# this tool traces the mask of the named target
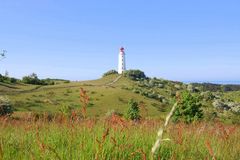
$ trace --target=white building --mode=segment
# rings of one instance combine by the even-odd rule
[[[120,50],[119,57],[118,72],[120,74],[122,74],[126,69],[126,63],[125,56],[125,52],[123,47],[121,47]]]

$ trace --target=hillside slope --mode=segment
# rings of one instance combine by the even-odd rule
[[[87,91],[87,94],[90,98],[90,102],[87,108],[87,115],[96,117],[105,115],[113,110],[122,114],[126,112],[129,100],[134,99],[139,102],[141,102],[141,115],[145,117],[154,117],[163,118],[170,109],[175,100],[176,92],[188,91],[200,97],[206,119],[221,119],[224,121],[229,121],[235,123],[239,123],[240,103],[240,91],[226,91],[222,90],[222,87],[216,91],[206,90],[207,88],[200,84],[196,87],[191,84],[186,84],[162,79],[152,78],[146,78],[135,80],[116,74],[112,74],[96,80],[65,83],[57,83],[54,85],[28,85],[19,83],[15,84],[4,83],[0,83],[0,95],[5,95],[9,97],[18,114],[22,112],[49,112],[54,113],[59,112],[61,108],[67,107],[76,108],[81,108],[80,95],[80,87]]]
[[[145,107],[144,112],[144,116],[164,116],[166,111],[168,110],[167,106],[163,104],[157,100],[146,97],[126,89],[135,85],[135,83],[127,78],[123,77],[119,79],[114,83],[110,83],[119,78],[118,75],[112,75],[96,80],[88,81],[65,83],[60,84],[56,85],[46,86],[24,85],[20,84],[16,85],[9,85],[7,87],[0,85],[1,95],[7,95],[13,103],[16,110],[19,111],[33,111],[54,112],[58,112],[61,107],[65,105],[75,108],[81,107],[80,98],[80,87],[87,91],[87,93],[90,98],[90,104],[87,110],[88,116],[100,116],[104,115],[109,111],[114,110],[123,113],[126,111],[128,101],[132,98],[140,102],[143,102]]]

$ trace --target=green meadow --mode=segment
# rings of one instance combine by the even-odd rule
[[[161,79],[152,79],[141,81],[135,81],[123,76],[115,82],[119,75],[113,75],[106,76],[97,80],[76,82],[69,82],[56,80],[55,85],[34,85],[19,83],[14,84],[8,83],[0,83],[0,94],[9,98],[14,109],[14,113],[9,117],[0,117],[0,160],[10,160],[14,159],[18,160],[59,159],[57,160],[74,159],[88,160],[91,159],[101,160],[124,159],[131,159],[138,160],[142,159],[181,160],[191,159],[196,160],[205,159],[224,160],[238,160],[240,157],[240,143],[239,139],[240,135],[239,116],[230,112],[220,111],[212,106],[213,99],[211,97],[221,96],[221,99],[230,100],[236,103],[240,102],[239,91],[221,92],[201,92],[199,88],[191,94],[196,95],[203,95],[201,100],[204,117],[201,121],[197,121],[190,124],[172,122],[165,128],[160,147],[156,153],[152,154],[151,150],[157,138],[157,133],[160,127],[162,127],[165,119],[177,99],[176,93],[185,91],[189,89],[189,85],[178,82],[169,81]],[[137,121],[128,120],[125,116],[129,107],[128,101],[132,99],[141,104],[139,108],[141,119]],[[85,91],[86,104],[81,99],[83,96],[81,90]],[[85,106],[86,111],[82,110]],[[68,108],[65,112],[62,110]]]

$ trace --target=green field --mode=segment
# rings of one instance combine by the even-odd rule
[[[178,82],[169,81],[161,79],[151,79],[145,82],[145,81],[140,82],[131,80],[123,76],[115,83],[111,83],[118,78],[119,75],[113,74],[115,75],[109,75],[96,80],[66,83],[66,81],[57,80],[54,85],[34,85],[19,83],[14,84],[0,83],[0,95],[7,96],[11,101],[15,110],[15,115],[19,115],[26,112],[45,112],[53,114],[59,113],[60,109],[67,106],[73,109],[79,109],[83,106],[80,101],[80,87],[87,91],[87,95],[90,97],[90,101],[87,107],[87,116],[92,117],[101,117],[112,111],[122,114],[126,112],[129,100],[133,99],[144,104],[144,111],[143,117],[147,117],[163,119],[169,111],[175,100],[175,93],[179,91],[186,91],[188,85]],[[236,103],[240,103],[240,91],[232,91],[230,92],[209,92],[213,95],[219,95],[221,99],[230,100]],[[214,112],[218,112],[212,105],[213,100],[207,98],[202,100],[203,107],[205,114],[211,116]],[[238,116],[234,116],[234,122],[238,121]],[[148,86],[152,81],[158,84]],[[219,118],[223,117],[222,116],[221,112],[219,112]],[[200,94],[203,92],[193,93],[196,94]],[[159,87],[159,83],[164,86]],[[231,114],[227,116],[231,117]],[[158,96],[160,96],[159,100]]]
[[[50,159],[48,160],[57,159],[61,160],[70,159],[79,159],[84,160],[95,159],[99,160],[114,159],[142,159],[181,160],[190,159],[199,160],[203,159],[226,160],[238,160],[240,156],[239,150],[240,146],[239,137],[240,137],[239,116],[230,112],[216,110],[212,105],[213,100],[212,96],[220,96],[220,98],[229,101],[240,102],[240,91],[224,92],[208,92],[206,97],[204,92],[199,91],[191,93],[194,95],[199,95],[203,94],[201,102],[203,104],[204,118],[202,122],[195,122],[191,124],[176,123],[170,122],[164,133],[164,139],[169,139],[168,141],[164,141],[155,155],[151,155],[151,149],[156,140],[158,130],[163,124],[165,118],[172,106],[176,101],[176,92],[187,91],[188,85],[178,82],[169,81],[161,79],[150,79],[142,81],[134,81],[123,76],[118,80],[119,75],[109,75],[97,80],[76,82],[56,81],[55,85],[32,85],[20,83],[13,84],[9,83],[0,83],[0,95],[7,96],[10,100],[14,109],[14,114],[10,117],[0,117],[0,160]],[[141,104],[140,110],[141,120],[136,122],[123,118],[128,108],[128,101],[133,99]],[[80,92],[81,88],[86,91],[86,95],[89,96],[89,103],[87,104],[86,117],[83,119],[81,109],[85,106],[80,100]],[[68,115],[60,111],[66,106],[72,108]]]
[[[124,159],[130,159],[139,160],[143,159],[182,160],[188,159],[199,160],[211,159],[222,160],[238,160],[240,156],[239,147],[240,149],[240,140],[239,142],[240,131],[239,126],[229,125],[224,125],[220,123],[213,124],[207,123],[196,123],[191,125],[179,124],[172,124],[168,127],[164,137],[171,139],[168,141],[164,141],[161,146],[156,155],[152,156],[151,152],[151,148],[156,139],[156,134],[158,127],[162,125],[161,121],[146,120],[136,123],[124,120],[118,117],[111,117],[97,121],[93,119],[77,121],[79,120],[70,121],[63,117],[56,117],[51,121],[44,118],[37,121],[28,115],[20,121],[1,119],[0,124],[0,159],[9,160],[24,160],[33,159],[37,160],[44,159],[56,159],[61,160],[70,159],[86,160],[97,159],[101,160]]]
[[[132,98],[140,102],[140,101],[144,102],[147,107],[147,116],[156,116],[161,117],[163,113],[169,109],[158,101],[135,93],[122,88],[136,85],[135,83],[127,78],[123,77],[117,82],[108,87],[108,84],[118,77],[116,75],[112,75],[98,80],[78,82],[65,83],[49,86],[43,86],[25,85],[21,84],[6,86],[1,86],[0,90],[2,95],[7,95],[13,103],[16,110],[20,112],[34,111],[35,112],[58,112],[63,105],[67,105],[74,108],[81,108],[80,97],[80,87],[87,91],[87,93],[90,98],[90,103],[88,109],[87,107],[88,116],[101,116],[105,115],[108,111],[115,110],[121,113],[124,113],[126,109],[128,101]],[[163,112],[159,111],[162,107]]]

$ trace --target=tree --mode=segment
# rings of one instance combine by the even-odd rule
[[[34,84],[38,85],[42,83],[41,82],[37,75],[38,74],[33,73],[28,76],[26,76],[22,78],[22,82],[28,84]]]
[[[115,70],[111,70],[103,74],[103,77],[105,77],[109,75],[117,74],[119,73]]]
[[[26,76],[22,78],[22,82],[27,84],[42,85],[54,85],[55,83],[54,79],[46,78],[48,79],[39,79],[37,75],[38,74],[33,73],[28,76]]]
[[[178,105],[174,113],[173,117],[173,121],[177,121],[182,120],[186,123],[190,123],[194,121],[199,120],[203,118],[203,112],[201,109],[202,105],[198,96],[193,95],[186,91],[179,96],[178,103]]]
[[[127,70],[129,71],[124,71],[123,75],[126,77],[127,77],[133,80],[137,80],[146,79],[146,76],[144,72],[139,70]]]
[[[137,102],[132,99],[131,99],[128,104],[129,109],[128,109],[126,117],[129,119],[133,120],[135,121],[140,120],[141,116],[140,115],[140,111],[138,102]]]

